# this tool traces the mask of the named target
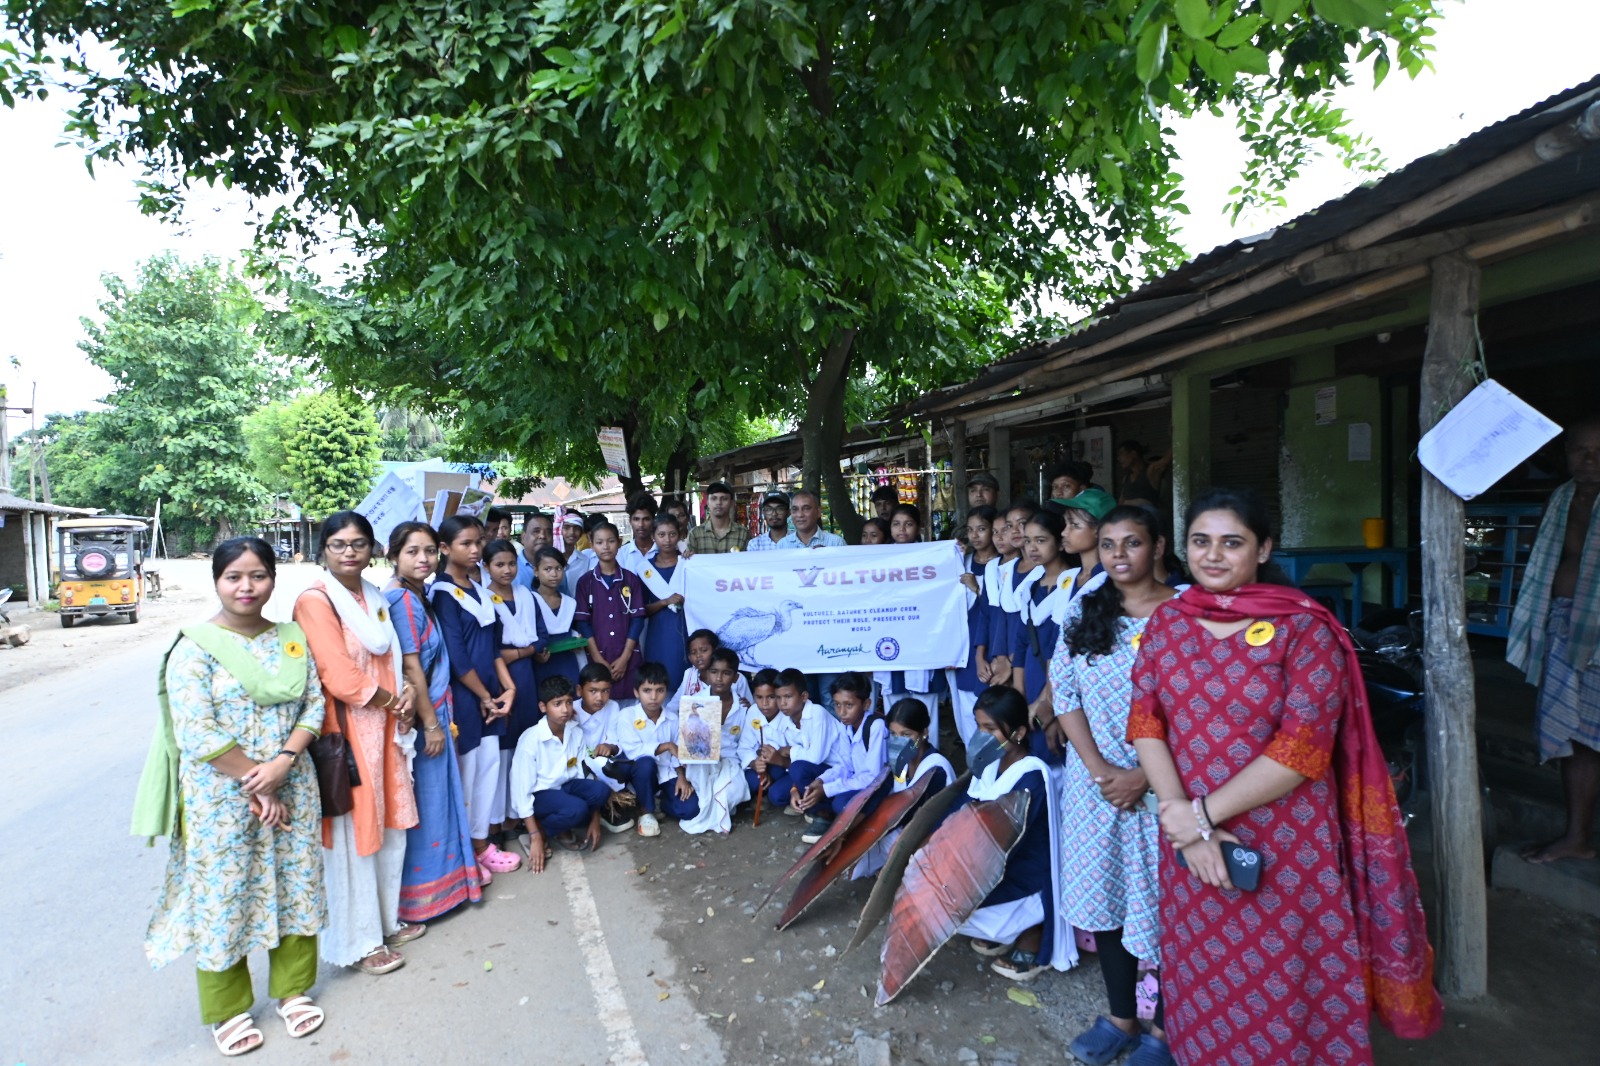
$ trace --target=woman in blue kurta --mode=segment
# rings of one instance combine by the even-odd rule
[[[416,704],[420,737],[412,770],[419,823],[408,831],[399,905],[401,921],[424,922],[466,903],[482,900],[481,883],[470,833],[458,760],[452,738],[451,674],[441,631],[426,603],[425,579],[435,571],[438,554],[437,533],[424,522],[405,522],[396,527],[390,535],[388,557],[395,567],[396,580],[385,590],[403,658],[403,668],[413,688],[429,696]]]
[[[956,932],[971,937],[974,950],[983,955],[998,956],[991,967],[997,974],[1018,981],[1028,981],[1047,968],[1070,969],[1078,960],[1071,929],[1061,911],[1060,859],[1055,778],[1044,762],[1030,752],[1030,711],[1018,691],[996,685],[980,695],[975,710],[981,742],[975,738],[973,763],[978,769],[968,786],[967,802],[989,801],[1022,790],[1030,795],[1023,835],[1007,857],[1004,877]],[[984,748],[998,749],[998,757],[985,758]]]
[[[535,678],[540,685],[548,678],[559,676],[567,679],[576,690],[579,682],[579,675],[588,658],[579,646],[550,650],[565,644],[582,643],[584,638],[575,632],[576,599],[563,593],[565,578],[566,560],[559,550],[547,546],[538,550],[534,558],[534,603],[539,630],[539,638],[548,655],[542,661],[535,659]]]
[[[616,527],[608,522],[601,522],[589,534],[598,561],[595,568],[582,576],[577,583],[575,629],[588,640],[587,652],[591,661],[605,664],[614,678],[611,697],[620,702],[634,697],[634,682],[641,657],[637,653],[644,629],[645,591],[639,576],[621,567],[616,561],[621,542]]]
[[[683,594],[687,561],[679,554],[678,545],[682,533],[675,515],[663,510],[654,520],[653,536],[656,552],[640,575],[646,594],[644,645],[647,660],[662,664],[669,673],[669,693],[677,691],[688,668],[687,641]]]
[[[430,588],[430,601],[443,637],[451,670],[451,695],[457,729],[456,742],[473,845],[485,883],[496,873],[517,869],[520,859],[495,847],[489,840],[490,825],[502,816],[506,798],[494,796],[500,785],[500,741],[516,692],[504,662],[499,657],[500,625],[488,592],[476,580],[483,547],[483,528],[476,518],[458,515],[447,518],[438,529],[444,565]]]

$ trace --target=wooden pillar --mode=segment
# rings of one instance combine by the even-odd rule
[[[1011,437],[1009,426],[991,426],[989,430],[990,458],[990,469],[1000,484],[1000,506],[1008,506],[1015,498],[1012,482],[1011,453],[1010,449]]]
[[[1475,719],[1475,679],[1467,640],[1464,580],[1464,502],[1424,469],[1421,499],[1421,538],[1424,616],[1424,647],[1434,871],[1437,885],[1437,984],[1444,996],[1474,998],[1486,995],[1488,962],[1485,870]],[[1476,316],[1480,282],[1479,266],[1461,254],[1433,259],[1431,307],[1420,389],[1420,431],[1425,434],[1471,390],[1475,383],[1468,368],[1477,356]]]
[[[1188,504],[1211,485],[1211,379],[1208,373],[1181,375],[1172,382],[1172,422],[1173,540],[1180,556],[1185,555],[1183,520]]]
[[[37,586],[38,552],[34,522],[34,512],[22,511],[17,514],[22,528],[25,580],[27,602],[30,607],[38,607],[43,599]],[[0,420],[5,419],[4,411],[0,408]],[[5,486],[9,490],[9,485]]]
[[[951,430],[950,438],[952,479],[953,510],[958,519],[967,512],[967,451],[965,422],[960,419],[952,419],[950,424]]]

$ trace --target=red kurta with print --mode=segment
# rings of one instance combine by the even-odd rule
[[[1161,969],[1171,1050],[1181,1066],[1269,1066],[1273,1064],[1370,1064],[1369,1009],[1356,927],[1340,858],[1339,821],[1330,765],[1341,715],[1347,662],[1330,625],[1309,613],[1274,618],[1269,639],[1242,631],[1219,640],[1195,621],[1164,605],[1149,622],[1134,670],[1134,700],[1128,737],[1166,740],[1189,796],[1202,796],[1216,790],[1259,756],[1265,755],[1310,779],[1277,800],[1221,825],[1263,854],[1264,870],[1256,892],[1225,891],[1207,886],[1175,862],[1171,846],[1162,843]]]

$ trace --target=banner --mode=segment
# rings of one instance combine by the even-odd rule
[[[796,668],[809,673],[939,669],[966,664],[968,649],[966,588],[961,584],[962,558],[954,541],[921,544],[865,546],[698,555],[687,565],[684,607],[689,631],[705,628],[717,633],[723,645],[738,652],[744,669]]]

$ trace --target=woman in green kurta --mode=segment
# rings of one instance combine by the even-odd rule
[[[238,538],[219,546],[213,554],[213,575],[222,609],[208,623],[186,628],[165,659],[162,690],[163,720],[141,781],[133,828],[135,835],[170,836],[171,848],[163,895],[147,931],[146,954],[157,968],[192,950],[196,958],[202,1019],[212,1026],[217,1049],[229,1057],[253,1050],[264,1040],[249,1014],[255,1000],[246,958],[253,949],[269,952],[270,990],[291,1037],[303,1037],[320,1026],[324,1013],[305,995],[317,974],[317,934],[326,922],[320,830],[320,797],[312,760],[304,753],[323,723],[324,697],[302,633],[294,623],[275,625],[261,615],[276,578],[271,547],[256,538]]]

